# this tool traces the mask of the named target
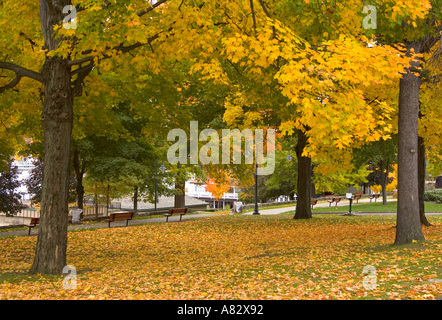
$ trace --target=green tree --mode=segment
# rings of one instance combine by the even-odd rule
[[[400,81],[399,88],[398,139],[398,210],[395,245],[410,243],[414,240],[423,240],[424,236],[421,227],[419,196],[418,152],[419,148],[418,141],[419,106],[420,90],[422,82],[420,74],[422,62],[421,57],[415,56],[408,66]],[[404,3],[393,4],[386,1],[381,3],[379,10],[382,17],[378,28],[375,32],[378,41],[389,43],[404,43],[407,50],[406,55],[422,54],[430,52],[433,47],[440,39],[442,14],[440,10],[441,0],[432,1],[423,1],[414,7],[409,7]],[[390,19],[382,19],[391,15]]]
[[[397,135],[393,135],[391,139],[385,140],[381,140],[363,146],[359,149],[354,149],[353,160],[356,166],[364,165],[369,166],[370,174],[367,178],[369,181],[382,186],[383,204],[387,205],[386,191],[386,187],[389,182],[389,175],[392,171],[394,164],[397,164]]]
[[[0,173],[0,212],[6,213],[6,216],[12,216],[20,210],[23,206],[21,202],[21,196],[16,189],[20,187],[21,183],[18,179],[18,167],[14,166],[12,161],[10,161],[6,170]]]

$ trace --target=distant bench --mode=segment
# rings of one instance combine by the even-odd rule
[[[312,199],[311,202],[311,206],[313,210],[313,206],[316,205],[318,200],[316,199]]]
[[[122,220],[126,220],[126,226],[128,226],[128,221],[132,219],[135,213],[134,211],[131,211],[127,212],[116,212],[112,213],[109,215],[109,219],[106,219],[107,222],[108,220],[108,227],[110,227],[110,223],[115,221]]]
[[[24,224],[29,228],[28,233],[29,236],[31,232],[31,229],[39,225],[39,222],[40,218],[31,218],[30,223],[28,224]]]
[[[168,218],[173,215],[176,214],[180,214],[180,222],[182,219],[182,215],[186,214],[188,210],[188,208],[173,208],[169,210],[169,212],[164,214],[166,217],[166,222],[168,222]]]
[[[374,199],[376,203],[377,198],[379,198],[380,194],[372,194],[370,197],[370,203],[372,199]]]
[[[354,195],[353,199],[356,200],[356,201],[358,204],[358,200],[361,199],[362,195],[361,194],[358,194]]]
[[[341,198],[339,197],[335,197],[326,201],[330,202],[329,203],[329,207],[331,207],[331,205],[334,201],[336,204],[337,207],[337,203],[340,202]]]

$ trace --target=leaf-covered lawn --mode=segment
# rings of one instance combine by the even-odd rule
[[[77,273],[77,289],[63,289],[63,276],[32,276],[25,274],[32,262],[36,237],[0,238],[0,299],[378,299],[433,299],[442,295],[440,282],[433,280],[442,278],[442,216],[429,216],[434,226],[424,229],[426,241],[400,247],[393,247],[395,216],[369,216],[347,217],[336,215],[315,215],[313,219],[302,221],[293,220],[291,215],[267,216],[232,216],[226,215],[175,223],[151,223],[144,225],[86,231],[69,232],[68,264],[75,266]],[[375,266],[377,273],[377,289],[365,290],[363,268],[368,265]]]
[[[352,202],[352,212],[358,213],[359,212],[397,212],[397,201],[391,201],[384,205],[383,206],[382,200],[376,202],[360,203]],[[337,206],[333,205],[324,207],[319,207],[315,206],[313,209],[313,213],[328,212],[342,212],[344,213],[349,211],[349,200],[344,200],[345,205]],[[427,202],[425,204],[425,212],[442,212],[442,204]]]

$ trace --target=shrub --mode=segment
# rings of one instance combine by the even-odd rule
[[[425,200],[428,201],[434,201],[437,203],[442,203],[442,189],[435,189],[433,190],[429,190],[425,192]]]

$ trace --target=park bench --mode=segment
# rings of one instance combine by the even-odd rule
[[[337,207],[337,203],[340,202],[341,198],[339,197],[334,197],[330,200],[326,200],[329,202],[329,208],[333,202],[335,202]]]
[[[166,222],[168,222],[168,218],[173,215],[176,214],[180,214],[180,222],[181,220],[183,215],[187,213],[188,208],[173,208],[169,210],[169,212],[164,214],[166,217]]]
[[[29,228],[28,232],[28,235],[30,235],[31,229],[39,225],[39,222],[40,218],[31,218],[30,222],[28,223],[30,224],[24,224]]]
[[[361,194],[358,194],[354,195],[353,199],[356,200],[356,201],[358,204],[358,200],[361,199],[362,195]]]
[[[376,203],[377,198],[379,198],[380,194],[372,194],[370,197],[370,203],[372,199],[374,199]]]
[[[106,219],[107,222],[108,220],[108,227],[110,227],[110,223],[115,221],[122,220],[126,220],[126,226],[128,226],[128,221],[132,219],[135,213],[136,212],[130,211],[126,211],[128,212],[116,212],[112,213],[109,215],[109,219]]]
[[[313,206],[316,205],[318,200],[316,199],[312,199],[311,202],[312,210],[313,208]]]

